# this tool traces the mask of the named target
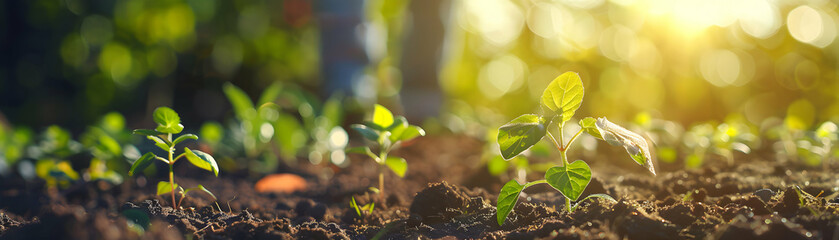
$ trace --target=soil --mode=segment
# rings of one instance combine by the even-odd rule
[[[256,181],[241,173],[221,173],[220,178],[190,173],[180,166],[176,168],[177,181],[183,186],[203,185],[212,190],[218,198],[217,203],[198,193],[184,200],[183,209],[173,209],[167,197],[152,195],[155,178],[132,177],[116,187],[104,182],[79,182],[64,190],[45,190],[44,183],[25,181],[19,177],[0,178],[0,239],[375,239],[455,238],[460,239],[625,239],[839,239],[839,180],[834,173],[838,166],[812,168],[793,163],[785,163],[757,154],[738,156],[737,166],[727,166],[724,161],[709,161],[702,169],[684,170],[680,164],[658,164],[659,176],[652,176],[617,151],[608,151],[587,159],[595,176],[583,195],[604,193],[614,197],[616,202],[598,199],[586,201],[572,214],[565,211],[564,200],[558,192],[544,184],[526,189],[502,227],[497,224],[495,204],[497,193],[512,173],[491,177],[481,159],[483,142],[464,136],[423,137],[394,153],[408,159],[409,167],[405,179],[388,172],[385,176],[384,195],[371,193],[368,188],[377,184],[377,165],[369,159],[353,155],[351,167],[343,169],[321,165],[300,164],[293,167],[285,167],[279,172],[296,174],[307,180],[307,189],[291,193],[259,193],[253,189]],[[349,205],[352,198],[360,205],[375,203],[373,212],[361,211],[360,215]],[[527,177],[534,180],[541,178],[537,172]]]

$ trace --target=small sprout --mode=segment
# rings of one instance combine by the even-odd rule
[[[375,205],[376,204],[372,202],[361,206],[358,205],[357,202],[353,196],[351,199],[350,205],[355,211],[358,216],[361,217],[363,212],[364,213],[370,214],[373,212]]]
[[[425,136],[425,131],[418,126],[410,125],[404,117],[400,116],[395,116],[386,108],[376,103],[373,115],[372,122],[366,122],[363,124],[355,124],[351,127],[365,138],[377,144],[360,147],[355,147],[347,149],[347,153],[365,154],[375,160],[380,165],[379,170],[379,186],[376,190],[380,193],[383,192],[384,179],[383,174],[383,167],[385,166],[390,169],[400,177],[404,177],[407,171],[407,163],[405,159],[400,157],[389,156],[390,151],[400,146],[402,142],[408,141],[420,136]],[[374,146],[378,146],[378,154],[373,152]]]
[[[160,157],[151,152],[147,152],[133,163],[129,172],[129,176],[133,175],[149,166],[155,160],[159,160],[169,165],[169,182],[162,181],[157,184],[157,195],[162,195],[167,193],[171,194],[173,206],[176,210],[189,191],[196,190],[200,190],[208,194],[216,200],[215,196],[207,189],[201,185],[194,188],[182,189],[174,180],[173,167],[176,161],[184,157],[191,163],[198,167],[211,172],[218,177],[218,166],[214,158],[208,154],[198,150],[194,150],[184,147],[183,152],[175,157],[175,146],[180,143],[186,140],[197,140],[198,136],[191,134],[184,134],[172,140],[173,135],[181,132],[184,128],[177,113],[173,110],[167,107],[159,107],[153,112],[154,120],[158,125],[154,130],[142,129],[134,130],[134,134],[143,135],[154,142],[156,146],[167,152],[168,158]],[[176,201],[176,193],[181,195],[180,201]]]
[[[521,192],[528,187],[542,183],[546,183],[563,194],[565,198],[567,212],[573,212],[580,203],[590,198],[601,198],[615,202],[612,197],[604,194],[592,194],[578,201],[591,180],[591,170],[587,163],[579,159],[569,163],[566,153],[569,147],[580,134],[584,132],[594,137],[605,141],[612,145],[623,146],[635,162],[645,167],[655,176],[655,171],[649,147],[645,139],[638,134],[610,122],[605,118],[596,119],[589,117],[580,120],[579,124],[581,128],[567,143],[562,139],[564,126],[573,116],[582,103],[584,89],[579,75],[573,72],[566,72],[552,81],[543,93],[541,99],[543,114],[526,114],[516,118],[499,128],[498,141],[501,154],[506,161],[515,158],[547,136],[560,152],[562,165],[549,168],[545,173],[545,179],[523,184],[511,180],[503,186],[497,200],[497,223],[502,226],[506,218],[512,210]],[[549,127],[555,125],[559,130],[559,140],[549,131]],[[576,205],[571,205],[571,201],[577,201]]]

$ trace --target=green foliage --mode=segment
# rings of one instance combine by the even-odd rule
[[[178,133],[182,131],[183,127],[180,123],[180,118],[175,111],[167,107],[158,107],[154,112],[154,120],[158,125],[155,130],[148,130],[142,129],[134,130],[134,134],[143,135],[153,141],[155,145],[167,152],[168,158],[160,157],[151,152],[147,152],[138,159],[134,161],[129,171],[129,175],[133,175],[149,166],[156,159],[161,161],[169,165],[169,182],[162,181],[157,184],[157,194],[160,195],[167,193],[171,193],[173,207],[177,209],[183,199],[190,190],[200,190],[206,192],[215,198],[211,192],[202,186],[185,190],[178,186],[174,179],[173,167],[177,160],[186,157],[189,162],[200,168],[211,172],[218,177],[218,165],[215,159],[210,155],[201,151],[196,150],[192,150],[186,147],[183,148],[183,153],[174,157],[176,145],[186,140],[197,140],[198,136],[191,134],[184,134],[178,137],[173,141],[173,133]],[[176,192],[182,196],[180,202],[175,202],[175,196]]]
[[[525,114],[500,127],[497,140],[501,150],[502,155],[506,161],[520,154],[534,145],[539,142],[546,133],[546,126],[549,122],[546,123],[545,119],[533,114]]]
[[[545,178],[548,184],[559,191],[568,198],[573,201],[577,200],[591,180],[591,171],[588,165],[584,161],[578,160],[563,166],[558,166],[550,168],[545,174]]]
[[[316,164],[325,159],[330,159],[336,164],[345,162],[344,149],[347,145],[338,140],[346,139],[346,132],[340,127],[343,117],[341,97],[337,95],[330,98],[322,104],[312,95],[292,85],[283,86],[278,83],[273,84],[263,91],[255,105],[244,91],[229,83],[224,86],[224,91],[232,105],[238,122],[235,127],[229,128],[235,146],[240,146],[250,162],[249,167],[253,170],[268,172],[276,168],[278,164],[278,159],[286,159],[292,165],[299,155],[309,156],[311,162]]]
[[[550,110],[554,116],[559,115],[561,119],[560,125],[571,119],[575,112],[581,105],[584,94],[584,90],[581,78],[576,72],[567,72],[554,79],[547,87],[541,97],[542,106]]]
[[[568,142],[558,141],[548,129],[553,124],[558,125],[559,136],[563,136],[563,127],[572,117],[581,104],[584,93],[581,79],[577,73],[567,72],[554,79],[547,87],[540,98],[544,111],[543,115],[525,114],[500,127],[497,138],[500,150],[504,159],[509,160],[521,154],[537,143],[546,135],[551,139],[560,153],[562,165],[549,168],[545,174],[545,180],[540,180],[522,185],[514,180],[509,181],[501,190],[497,204],[498,222],[500,226],[512,210],[521,191],[530,186],[540,183],[546,183],[561,192],[565,196],[567,211],[572,212],[581,201],[572,206],[570,201],[578,201],[591,179],[591,171],[588,165],[583,161],[579,160],[569,163],[565,154],[569,147],[580,134],[584,132],[594,137],[605,141],[612,145],[624,147],[634,161],[645,167],[655,176],[655,172],[649,148],[644,138],[637,134],[608,121],[604,118],[595,119],[590,117],[584,118],[579,122],[581,128]],[[595,197],[615,201],[611,197],[604,195],[591,195],[582,200]],[[550,121],[559,116],[560,122]]]
[[[160,107],[154,110],[153,116],[154,120],[158,125],[155,130],[162,133],[171,134],[175,134],[179,133],[183,130],[183,126],[180,122],[180,118],[176,112],[170,108],[166,107]]]
[[[375,203],[373,202],[369,203],[362,206],[358,205],[358,204],[354,197],[352,197],[350,203],[350,207],[354,209],[356,213],[359,217],[362,216],[362,213],[370,214],[374,211]]]
[[[353,124],[351,127],[371,143],[376,143],[367,145],[369,146],[348,148],[346,152],[353,153],[366,154],[382,166],[386,166],[399,176],[403,178],[407,170],[407,163],[405,159],[399,157],[389,156],[390,151],[400,146],[403,142],[411,140],[417,137],[425,135],[425,131],[421,128],[414,125],[410,125],[404,117],[400,116],[394,116],[390,110],[376,103],[372,117],[372,121],[361,124]],[[381,166],[380,169],[380,176],[379,191],[383,188]],[[373,148],[378,148],[378,154],[374,154]]]

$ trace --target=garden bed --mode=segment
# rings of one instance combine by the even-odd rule
[[[358,156],[352,157],[353,164],[327,178],[322,173],[329,166],[304,164],[281,170],[304,177],[309,184],[305,190],[292,193],[259,193],[254,190],[255,179],[249,179],[246,174],[222,173],[218,179],[207,175],[180,175],[179,182],[188,186],[202,184],[213,190],[218,200],[217,204],[197,194],[185,200],[184,210],[172,210],[168,198],[154,196],[153,182],[160,180],[134,176],[116,187],[103,182],[79,182],[64,190],[46,191],[42,184],[26,182],[16,176],[0,181],[0,239],[177,239],[193,238],[216,239],[347,239],[472,238],[673,239],[807,239],[834,239],[839,233],[838,180],[831,168],[810,168],[790,163],[780,163],[757,154],[742,156],[735,167],[727,167],[723,161],[710,161],[701,169],[683,170],[677,165],[659,165],[659,175],[654,177],[638,167],[614,167],[613,162],[600,159],[620,158],[623,163],[627,156],[612,152],[591,161],[594,177],[583,195],[604,193],[614,197],[617,202],[602,200],[586,201],[573,213],[566,213],[562,196],[545,184],[526,189],[503,226],[496,224],[495,208],[497,193],[507,179],[490,175],[480,158],[484,143],[465,136],[436,136],[422,138],[394,153],[408,159],[408,173],[403,179],[389,172],[385,177],[385,197],[370,193],[367,188],[376,184],[376,163]],[[360,217],[350,205],[352,197],[361,205],[375,202],[373,213],[362,212]]]

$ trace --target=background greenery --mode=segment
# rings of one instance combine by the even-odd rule
[[[640,111],[686,125],[738,117],[758,127],[768,119],[787,117],[789,111],[808,130],[821,121],[839,120],[839,83],[836,71],[839,48],[835,42],[839,25],[836,2],[823,0],[804,1],[594,0],[541,1],[537,0],[407,1],[362,0],[352,1],[266,0],[262,1],[164,0],[13,0],[0,3],[0,45],[0,108],[6,127],[23,126],[39,131],[55,123],[79,134],[109,111],[121,112],[130,128],[146,126],[152,109],[164,105],[177,109],[187,126],[197,126],[206,121],[222,122],[235,116],[221,86],[228,81],[243,89],[253,100],[275,81],[309,93],[322,101],[341,88],[354,97],[345,103],[369,109],[375,101],[383,103],[414,122],[426,122],[429,128],[481,134],[520,114],[535,111],[542,88],[562,72],[579,71],[586,87],[586,107],[579,110],[585,115],[608,116],[616,122],[632,121]]]

